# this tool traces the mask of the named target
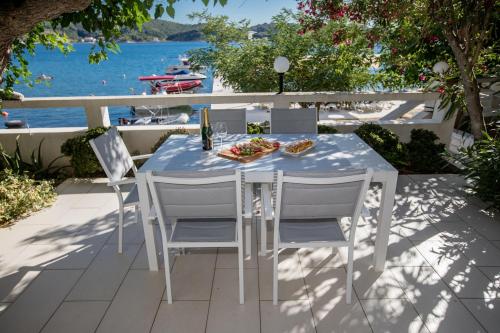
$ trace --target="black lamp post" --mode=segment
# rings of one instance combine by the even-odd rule
[[[283,93],[284,91],[284,76],[285,72],[287,72],[289,68],[289,60],[285,57],[280,56],[275,58],[274,63],[274,70],[278,73],[279,77],[279,94]]]

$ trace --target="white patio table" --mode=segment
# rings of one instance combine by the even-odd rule
[[[238,168],[244,173],[245,181],[253,183],[269,183],[273,181],[274,172],[278,170],[319,172],[334,171],[356,168],[370,168],[374,170],[373,182],[382,183],[382,196],[379,213],[374,256],[374,265],[376,270],[383,270],[385,263],[398,174],[397,170],[355,134],[339,134],[309,135],[284,134],[280,135],[259,135],[271,140],[277,140],[284,143],[306,138],[310,138],[316,141],[315,148],[300,158],[284,156],[279,151],[249,163],[241,163],[216,156],[214,151],[210,152],[202,151],[201,136],[172,135],[138,171],[136,177],[138,188],[149,268],[152,272],[158,270],[158,264],[153,225],[147,221],[150,214],[151,201],[145,175],[147,171],[209,171]],[[249,139],[257,135],[230,135],[225,138],[225,144],[231,144]]]

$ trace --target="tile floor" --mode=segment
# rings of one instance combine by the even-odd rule
[[[345,303],[345,252],[328,249],[289,251],[280,254],[279,305],[272,305],[272,255],[257,257],[258,228],[253,228],[252,257],[245,260],[245,305],[238,305],[237,254],[227,249],[189,250],[189,254],[175,257],[172,276],[174,304],[170,305],[165,301],[163,272],[148,272],[141,225],[134,224],[133,213],[127,213],[124,254],[117,255],[115,226],[117,204],[115,196],[104,184],[104,180],[84,181],[68,180],[58,188],[60,194],[54,206],[20,221],[12,227],[0,229],[0,332],[190,332],[274,332],[498,332],[500,323],[500,218],[481,210],[484,206],[478,199],[468,197],[464,180],[455,175],[400,176],[385,272],[376,272],[371,268],[379,192],[376,186],[371,189],[367,201],[370,214],[358,227],[355,260],[354,298],[351,305]]]

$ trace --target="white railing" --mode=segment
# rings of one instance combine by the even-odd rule
[[[412,102],[436,101],[440,94],[431,92],[427,93],[421,92],[398,92],[394,93],[380,92],[294,92],[281,94],[271,93],[233,93],[211,94],[192,94],[158,95],[102,96],[49,97],[24,98],[18,101],[3,101],[3,107],[7,109],[12,108],[29,108],[82,107],[86,110],[88,127],[109,126],[110,122],[108,111],[108,106],[128,106],[161,105],[168,107],[172,107],[180,105],[208,104],[255,103],[272,103],[274,107],[287,108],[293,103],[300,102],[309,103],[380,101],[402,100]]]

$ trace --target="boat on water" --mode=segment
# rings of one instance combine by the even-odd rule
[[[166,115],[174,115],[185,114],[191,116],[194,112],[193,108],[189,105],[183,105],[172,107],[157,105],[155,106],[143,106],[131,107],[131,115],[138,117],[147,117],[156,116],[160,117]]]
[[[168,66],[166,69],[166,74],[169,74],[173,72],[184,70],[191,71],[193,68],[193,66],[189,60],[189,57],[185,55],[180,55],[179,58],[179,64],[173,65]],[[201,71],[203,71],[207,68],[204,66],[198,66],[197,65],[196,70]]]
[[[150,125],[154,124],[158,125],[177,124],[185,124],[189,121],[190,117],[187,113],[181,113],[180,114],[161,116],[155,116],[132,118],[133,119],[123,118],[118,118],[119,125],[123,126],[142,125]]]
[[[202,81],[197,79],[195,80],[180,81],[171,78],[179,75],[165,75],[159,76],[153,75],[151,76],[143,76],[139,77],[139,81],[146,81],[150,83],[151,89],[151,94],[168,93],[168,94],[175,93],[181,93],[190,92],[194,89],[202,85]]]
[[[178,81],[202,80],[207,79],[206,75],[198,73],[191,72],[189,71],[184,70],[180,71],[176,71],[180,74],[153,75],[147,76],[140,76],[139,79],[141,81],[150,81],[154,80],[159,81],[159,80]]]

